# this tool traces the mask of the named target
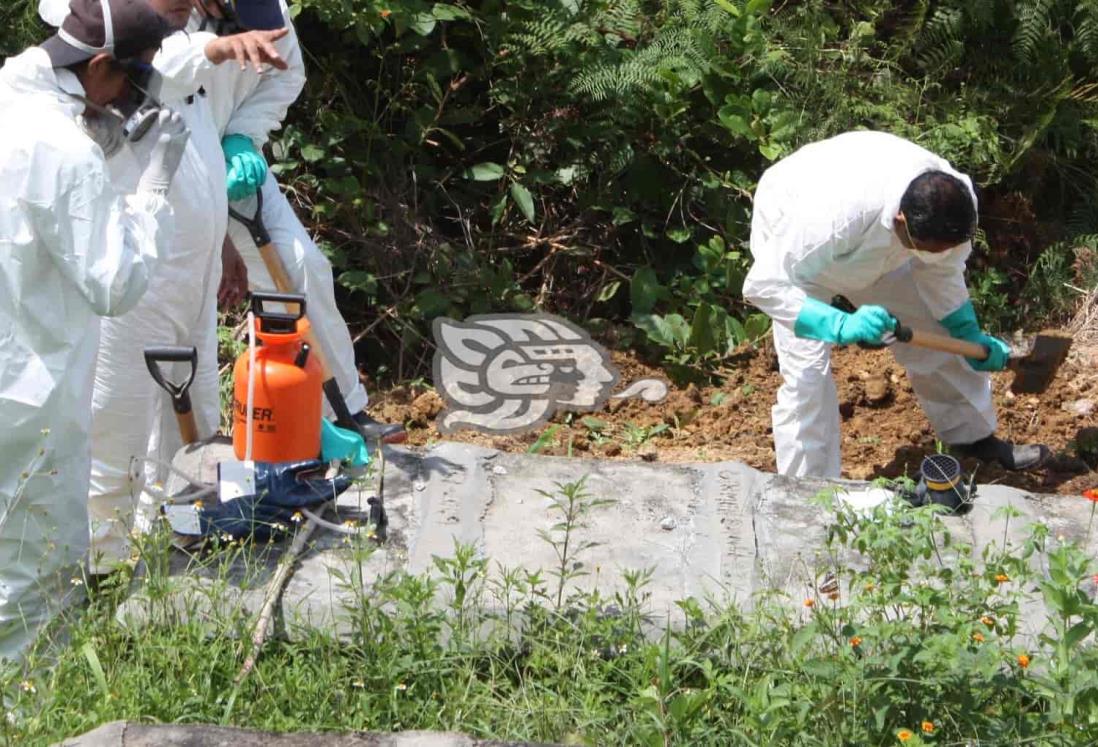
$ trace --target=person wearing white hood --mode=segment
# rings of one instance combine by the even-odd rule
[[[897,361],[905,367],[914,392],[938,437],[960,455],[998,462],[1007,469],[1033,469],[1048,459],[1049,449],[1039,445],[1015,445],[994,436],[997,425],[988,371],[1002,370],[1008,361],[1008,345],[981,330],[965,284],[964,272],[976,224],[976,197],[968,177],[955,171],[947,161],[908,141],[882,132],[851,132],[805,146],[766,170],[755,193],[750,242],[754,262],[744,282],[743,297],[773,318],[773,335],[783,382],[772,413],[778,472],[785,475],[838,478],[841,470],[839,406],[830,367],[830,347],[834,344],[882,344],[895,328],[897,318],[908,326],[983,344],[991,354],[983,361],[897,344],[890,347]],[[835,294],[864,305],[851,314],[829,305]]]
[[[181,441],[172,411],[146,369],[143,352],[147,346],[195,346],[201,359],[214,364],[200,368],[192,386],[195,418],[200,439],[216,434],[220,416],[217,371],[217,292],[220,276],[220,255],[227,222],[226,175],[218,128],[207,96],[197,88],[150,73],[157,100],[180,114],[191,134],[167,199],[175,215],[175,227],[157,273],[141,301],[127,313],[103,322],[92,403],[92,461],[88,505],[91,539],[88,567],[91,575],[105,575],[130,558],[135,496],[144,502],[143,484],[163,477],[161,465],[170,462]],[[271,43],[285,32],[262,32],[241,36],[234,45],[224,40],[212,40],[201,51],[211,65],[254,58],[256,64],[268,63],[285,67]],[[140,145],[118,142],[107,161],[113,183],[129,186],[137,181],[149,155]],[[182,31],[190,15],[190,0],[146,0],[176,33]],[[170,49],[182,32],[167,37],[152,64]],[[239,65],[223,65],[238,71]]]
[[[230,201],[241,201],[233,207],[243,215],[255,215],[255,192],[262,188],[262,220],[287,269],[296,290],[307,295],[309,319],[326,351],[341,392],[363,435],[372,442],[399,443],[408,437],[401,425],[380,423],[367,414],[368,395],[358,376],[353,344],[346,324],[336,304],[332,266],[301,223],[260,153],[271,132],[280,127],[290,105],[299,97],[306,80],[303,58],[287,5],[283,0],[191,0],[195,10],[189,29],[200,34],[211,31],[223,37],[248,29],[286,28],[289,33],[278,44],[289,69],[276,75],[241,75],[231,81],[219,80],[207,84],[224,125],[222,142],[229,171],[228,188]],[[274,284],[247,229],[237,220],[229,220],[229,237],[246,262],[248,279],[253,287],[264,290],[275,290]],[[178,54],[163,63],[161,70],[170,77],[195,75],[201,79],[201,56]]]
[[[150,149],[145,168],[128,191],[117,191],[107,172],[103,151],[93,138],[133,101],[131,77],[140,72],[170,30],[143,0],[75,0],[57,35],[6,60],[0,70],[0,195],[0,423],[0,658],[18,659],[71,591],[88,543],[86,502],[89,466],[89,414],[100,317],[124,313],[138,302],[166,246],[173,216],[165,198],[188,135],[180,117],[161,111],[142,142]]]

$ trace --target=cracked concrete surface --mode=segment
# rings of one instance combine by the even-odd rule
[[[452,557],[456,541],[471,545],[496,568],[550,569],[558,563],[554,550],[542,537],[559,520],[543,490],[553,494],[558,485],[586,477],[587,492],[608,503],[592,511],[575,539],[595,544],[580,555],[584,574],[572,582],[573,589],[597,589],[606,597],[625,589],[622,571],[650,569],[648,603],[655,627],[674,617],[675,602],[684,598],[748,604],[759,590],[779,590],[798,603],[833,561],[823,555],[827,516],[810,498],[833,485],[861,494],[869,485],[788,478],[761,473],[740,463],[669,464],[530,456],[447,442],[425,451],[386,448],[383,493],[390,520],[389,540],[366,558],[357,557],[341,536],[321,529],[282,594],[278,633],[295,638],[303,627],[321,627],[346,636],[359,593],[368,593],[372,581],[391,571],[433,572],[435,556]],[[119,618],[138,625],[150,615],[201,616],[212,621],[240,606],[253,612],[261,606],[264,586],[287,543],[283,542],[245,552],[228,579],[196,566],[181,552],[172,562],[178,592],[166,604],[150,605],[139,593],[122,606]],[[1011,488],[981,485],[974,510],[966,516],[945,518],[957,537],[972,544],[977,554],[989,543],[1024,539],[1032,522],[1046,523],[1052,535],[1084,542],[1091,504],[1073,497],[1030,495]],[[217,460],[232,457],[229,445],[211,444],[177,457],[178,467],[212,482]],[[378,470],[338,499],[339,519],[366,519],[368,498],[379,490]],[[1034,602],[1027,607],[1029,633],[1044,622],[1040,603]],[[348,582],[357,561],[364,588],[357,591]],[[999,510],[1008,505],[1022,515],[1007,522]],[[1098,551],[1098,542],[1092,537],[1089,552]]]

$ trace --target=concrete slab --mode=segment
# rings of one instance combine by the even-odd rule
[[[472,545],[495,566],[547,571],[558,566],[557,552],[547,540],[562,517],[552,500],[560,485],[585,478],[585,492],[602,503],[587,514],[571,540],[588,546],[577,556],[584,574],[570,581],[569,591],[598,590],[608,596],[623,589],[622,571],[650,569],[649,604],[656,627],[684,597],[749,604],[758,591],[779,589],[798,602],[836,560],[823,555],[828,517],[810,499],[824,489],[866,490],[866,483],[792,479],[761,473],[739,463],[671,464],[530,456],[447,442],[424,451],[386,448],[383,480],[378,469],[338,499],[338,520],[364,521],[368,514],[367,500],[382,488],[390,521],[389,540],[372,553],[357,552],[344,536],[322,529],[301,559],[281,598],[279,633],[292,637],[304,627],[321,627],[343,636],[350,632],[350,613],[378,578],[394,570],[433,572],[435,557],[452,557],[456,542]],[[265,585],[288,541],[244,550],[228,575],[178,553],[171,563],[177,587],[169,600],[153,603],[139,593],[119,609],[120,619],[139,626],[151,616],[197,616],[215,621],[242,611],[254,613],[262,603]],[[1000,486],[979,486],[976,508],[967,516],[946,518],[957,537],[972,544],[978,554],[990,543],[1021,542],[1033,522],[1045,523],[1052,536],[1085,541],[1091,503],[1071,496],[1036,496]],[[212,482],[217,461],[231,454],[228,444],[217,443],[179,454],[175,466]],[[1029,604],[1032,633],[1044,619],[1039,604]],[[1089,552],[1098,552],[1098,539],[1091,538]]]

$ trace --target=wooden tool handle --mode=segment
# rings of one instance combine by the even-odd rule
[[[989,355],[988,349],[983,345],[942,335],[912,329],[909,344],[928,349],[951,353],[978,360],[986,360]]]
[[[271,277],[277,291],[284,293],[294,293],[298,292],[294,287],[289,275],[281,258],[273,244],[269,243],[259,247],[259,252],[266,268]],[[303,339],[311,347],[311,354],[315,356],[321,368],[324,382],[332,379],[334,375],[325,351],[318,338],[314,329],[310,326]],[[300,304],[291,304],[295,309]]]
[[[189,410],[182,413],[177,412],[176,415],[181,437],[184,445],[189,445],[198,441],[198,431],[193,411]]]

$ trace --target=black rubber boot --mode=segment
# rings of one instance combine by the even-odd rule
[[[353,416],[366,440],[374,443],[395,444],[404,443],[407,439],[407,434],[402,425],[382,423],[373,418],[363,410]]]
[[[1030,470],[1042,466],[1052,454],[1046,445],[1038,444],[1029,444],[1017,445],[992,435],[970,444],[958,444],[950,447],[953,452],[962,457],[972,457],[984,462],[997,462],[1005,469],[1016,471]]]

